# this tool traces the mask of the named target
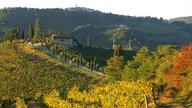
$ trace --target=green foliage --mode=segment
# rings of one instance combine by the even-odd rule
[[[81,54],[83,58],[87,61],[94,61],[94,57],[96,57],[96,64],[99,64],[101,66],[106,66],[106,60],[112,57],[114,52],[114,50],[112,49],[97,48],[93,47],[81,47],[83,48],[73,47],[75,48],[71,48],[71,52],[76,52]],[[133,59],[131,58],[137,53],[134,51],[129,51],[121,50],[120,52],[122,53],[119,55],[124,56],[125,61],[129,60]]]
[[[167,45],[163,46],[159,46],[157,50],[158,51],[150,52],[148,48],[146,47],[141,48],[137,53],[136,56],[133,57],[134,59],[130,61],[128,61],[126,66],[125,67],[123,74],[123,79],[128,80],[135,80],[139,79],[144,78],[144,79],[149,78],[152,76],[156,76],[155,82],[158,83],[162,82],[161,83],[165,84],[165,78],[164,78],[166,74],[171,68],[173,64],[173,60],[174,58],[178,53],[179,52],[177,47],[171,45]]]
[[[134,58],[134,60],[128,61],[126,66],[125,67],[123,74],[123,79],[126,80],[134,80],[142,78],[144,78],[148,77],[153,74],[154,70],[152,69],[153,65],[152,67],[153,64],[151,63],[152,59],[151,57],[151,53],[147,47],[145,47],[141,48],[137,53],[136,56],[132,57]]]
[[[127,28],[117,27],[119,28],[115,28],[110,30],[108,30],[104,33],[109,36],[110,37],[112,38],[110,39],[114,38],[115,40],[118,39],[125,38],[126,36],[126,31],[128,31],[128,28]]]
[[[131,44],[132,50],[139,49],[143,46],[147,46],[150,50],[154,50],[159,45],[172,44],[182,46],[192,41],[191,38],[191,33],[192,26],[184,23],[180,23],[170,22],[161,18],[147,17],[136,17],[128,16],[116,15],[109,13],[104,13],[93,10],[90,12],[85,8],[81,8],[77,7],[78,12],[67,9],[43,9],[21,8],[8,8],[0,9],[0,25],[1,23],[0,31],[0,35],[4,35],[3,31],[10,28],[19,26],[23,29],[25,33],[27,33],[29,24],[33,24],[35,19],[39,18],[43,26],[42,29],[44,31],[48,31],[48,33],[56,33],[60,31],[70,33],[70,35],[77,39],[82,44],[86,45],[87,41],[87,37],[90,37],[90,41],[93,46],[99,47],[112,48],[111,36],[115,35],[117,39],[117,44],[121,44],[125,49],[127,44],[130,39],[132,40],[136,39],[136,41]],[[111,30],[112,34],[108,35],[104,33]],[[23,18],[25,20],[19,20]],[[128,28],[128,30],[125,29]]]
[[[24,39],[24,31],[20,29],[22,28],[18,27],[16,30],[16,28],[7,30],[5,33],[4,37],[4,41],[8,41],[9,39],[9,41],[21,39]]]
[[[34,38],[33,36],[34,41],[38,41],[42,39],[42,35],[41,31],[42,33],[41,29],[40,20],[38,18],[35,23],[34,36]]]
[[[167,82],[165,78],[167,73],[168,72],[169,72],[172,67],[174,63],[175,56],[179,54],[179,49],[176,47],[172,45],[167,45],[163,46],[160,46],[158,47],[156,52],[153,52],[154,59],[153,62],[155,64],[156,74],[155,74],[156,76],[155,83],[160,84],[165,84]]]
[[[113,56],[123,56],[123,50],[121,45],[119,45],[114,48]]]
[[[181,17],[170,19],[170,21],[174,21],[183,22],[190,24],[192,24],[192,16],[187,16],[189,17]]]
[[[28,30],[30,40],[32,41],[34,36],[34,30],[33,26],[29,25]]]
[[[5,41],[10,40],[11,41],[17,38],[17,33],[16,29],[9,29],[11,30],[7,30],[5,34],[4,39]]]
[[[124,60],[123,56],[115,56],[113,57],[108,60],[107,61],[107,66],[105,68],[105,72],[106,74],[111,76],[113,80],[114,79],[117,80],[121,80],[122,74],[124,67]]]

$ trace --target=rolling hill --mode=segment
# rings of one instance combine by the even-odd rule
[[[28,38],[28,25],[34,25],[35,19],[40,19],[42,31],[49,33],[56,33],[61,32],[66,35],[70,35],[78,39],[78,41],[85,45],[88,37],[92,46],[99,47],[112,48],[112,41],[113,39],[115,44],[121,44],[125,49],[130,44],[133,50],[137,50],[143,46],[147,46],[151,49],[154,50],[158,45],[173,44],[178,46],[182,46],[192,41],[191,35],[192,33],[192,25],[179,22],[171,22],[167,20],[150,17],[139,17],[118,15],[110,13],[104,13],[96,10],[80,7],[74,7],[76,8],[58,9],[45,9],[23,8],[5,8],[0,10],[0,35],[2,39],[4,34],[5,30],[16,27],[20,26],[25,32],[25,37]]]
[[[183,17],[173,18],[169,20],[171,21],[180,21],[190,24],[192,24],[192,16],[187,16],[189,17]]]

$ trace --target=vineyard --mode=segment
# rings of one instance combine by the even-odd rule
[[[0,72],[0,85],[1,83],[0,94],[1,106],[8,106],[12,103],[16,101],[15,105],[18,106],[28,107],[24,104],[28,100],[34,100],[42,107],[59,107],[63,108],[68,107],[121,107],[137,107],[140,105],[145,105],[145,98],[149,97],[150,103],[153,100],[152,95],[151,86],[149,83],[137,82],[118,82],[110,84],[104,84],[102,87],[101,82],[99,85],[95,85],[102,80],[101,77],[89,74],[82,73],[77,71],[79,69],[74,69],[66,64],[64,64],[35,49],[32,47],[24,44],[12,43],[1,43],[0,46],[1,51],[0,54],[1,63]],[[91,86],[92,90],[89,90]]]
[[[100,78],[93,75],[81,73],[78,70],[66,65],[64,67],[63,63],[59,62],[54,59],[51,58],[45,54],[39,51],[34,49],[33,47],[24,45],[25,44],[5,43],[1,43],[0,46],[1,51],[0,52],[0,73],[1,71],[0,78],[0,100],[2,100],[2,102],[7,100],[11,101],[15,100],[16,97],[23,97],[26,99],[36,99],[40,98],[43,94],[47,94],[51,92],[51,91],[55,89],[61,93],[63,98],[66,97],[66,94],[68,90],[69,89],[75,85],[81,88],[79,89],[81,90],[85,90],[89,88],[89,85],[97,83],[101,80]]]

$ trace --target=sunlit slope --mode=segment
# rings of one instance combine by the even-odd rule
[[[22,44],[5,43],[1,43],[0,46],[0,86],[0,100],[5,100],[9,99],[13,100],[17,97],[33,98],[39,98],[42,94],[46,94],[55,89],[61,92],[65,95],[68,89],[74,86],[75,85],[80,86],[80,89],[87,89],[90,84],[94,84],[98,82],[100,79],[99,77],[90,76],[90,75],[82,73],[79,72],[78,69],[75,69],[67,65],[64,66],[62,63],[33,48],[33,47]]]

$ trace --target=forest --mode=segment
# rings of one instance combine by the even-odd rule
[[[180,20],[168,20],[161,18],[150,17],[150,16],[146,17],[142,17],[128,16],[118,15],[110,13],[105,13],[95,10],[81,7],[77,7],[64,9],[55,8],[57,9],[45,9],[25,8],[16,8],[8,8],[0,9],[0,27],[1,41],[3,38],[4,32],[8,29],[19,27],[24,31],[26,37],[29,37],[28,32],[28,25],[34,26],[35,19],[39,19],[42,25],[42,31],[49,34],[62,32],[63,34],[72,36],[78,39],[82,44],[86,44],[88,37],[90,40],[90,44],[97,47],[112,48],[113,40],[116,45],[121,44],[124,48],[131,49],[135,50],[139,50],[143,46],[147,46],[150,50],[155,50],[157,46],[162,45],[170,44],[180,46],[180,47],[185,45],[192,41],[191,34],[192,27],[191,24],[180,22]]]

